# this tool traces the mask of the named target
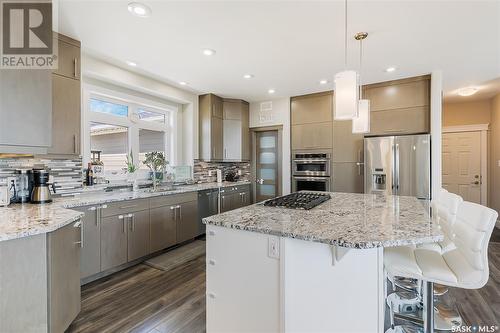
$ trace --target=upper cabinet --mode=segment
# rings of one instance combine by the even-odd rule
[[[54,34],[58,40],[58,68],[52,72],[52,82],[52,144],[48,151],[49,154],[56,155],[80,155],[81,121],[81,111],[80,52],[80,42],[59,34]]]
[[[386,82],[364,86],[364,98],[369,99],[371,108],[371,131],[368,135],[394,135],[424,133],[430,133],[430,75],[412,78]]]
[[[222,98],[212,94],[207,94],[199,96],[199,151],[200,159],[207,160],[223,160],[223,125],[222,127],[223,117]]]
[[[294,97],[291,98],[291,124],[293,125],[314,123],[329,122],[333,121],[333,93],[331,91],[320,93],[307,95]]]
[[[224,100],[223,105],[224,120],[223,121],[223,132],[224,160],[240,161],[242,160],[250,160],[250,148],[249,115],[249,105],[247,102],[240,100]]]
[[[57,40],[58,50],[58,68],[52,73],[62,76],[78,80],[80,80],[81,68],[81,51],[80,42],[66,36],[60,34],[54,33],[54,38],[58,39]]]
[[[229,99],[224,100],[220,97],[213,94],[199,95],[199,136],[200,158],[204,160],[215,160],[220,161],[224,160],[233,161],[250,160],[249,106],[247,102],[241,100]]]
[[[293,150],[313,149],[331,149],[333,144],[333,92],[326,92],[295,97],[291,97],[291,144]]]

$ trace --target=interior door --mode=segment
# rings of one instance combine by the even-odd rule
[[[443,187],[451,192],[462,196],[464,200],[481,204],[481,143],[480,132],[460,132],[458,133],[444,133],[442,139],[442,177]]]
[[[413,196],[422,199],[430,199],[430,135],[412,135],[410,136],[399,136],[395,138],[395,144],[397,179],[397,185],[396,194],[403,196]]]
[[[278,169],[279,162],[278,160],[279,156],[278,151],[278,130],[271,130],[269,131],[256,132],[256,198],[257,202],[269,199],[278,196],[278,176],[279,178]]]

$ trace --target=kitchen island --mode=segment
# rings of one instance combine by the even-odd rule
[[[437,224],[432,221],[427,203],[410,197],[363,194],[330,193],[331,199],[310,210],[298,210],[257,204],[203,219],[207,226],[207,332],[384,332],[384,294],[383,247],[389,247],[442,241],[443,235]]]

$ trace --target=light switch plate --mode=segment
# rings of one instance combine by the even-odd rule
[[[269,236],[268,241],[268,256],[271,258],[279,259],[280,258],[279,245],[279,237],[273,236]]]

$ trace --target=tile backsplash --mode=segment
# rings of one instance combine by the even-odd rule
[[[251,167],[250,162],[213,162],[197,160],[194,160],[193,174],[195,183],[202,183],[213,182],[217,181],[216,174],[216,169],[221,169],[222,171],[223,178],[228,171],[236,171],[241,170],[240,180],[250,180],[251,172]],[[209,171],[212,171],[212,176],[209,176]]]
[[[51,159],[39,157],[34,157],[32,158],[10,158],[0,159],[0,178],[8,177],[14,174],[15,170],[21,168],[41,168],[49,170],[50,174],[53,178],[56,189],[56,194],[66,194],[78,192],[83,188],[82,163],[82,159]]]

